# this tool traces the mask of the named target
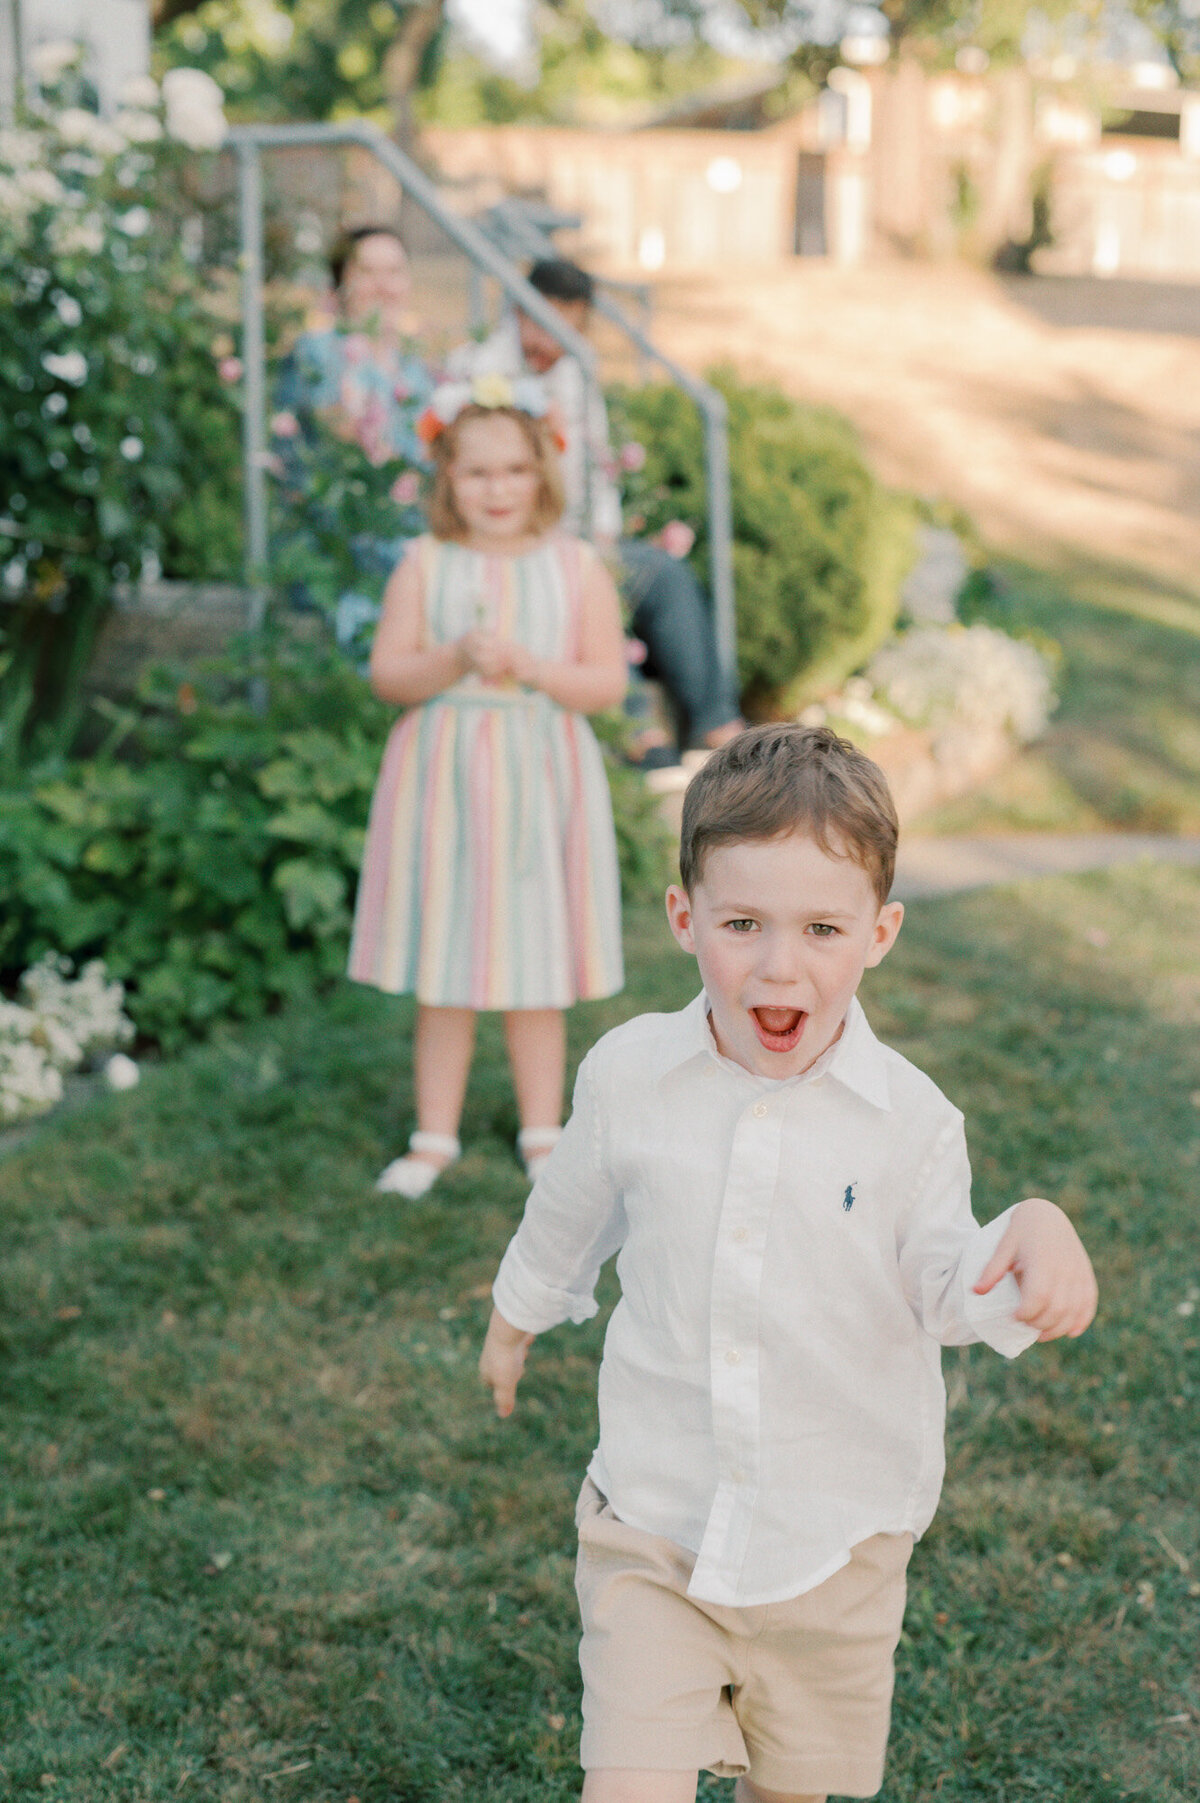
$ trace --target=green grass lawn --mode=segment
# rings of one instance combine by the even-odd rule
[[[983,617],[1009,630],[1032,630],[1055,640],[1063,655],[1057,679],[1061,702],[1046,734],[980,790],[924,817],[921,832],[981,832],[1010,830],[1200,832],[1200,595],[1165,589],[1150,577],[1082,569],[1052,573],[1002,560],[1000,593],[985,606]]]
[[[474,1371],[489,1282],[525,1193],[509,1146],[515,1124],[494,1023],[488,1022],[465,1121],[467,1157],[431,1198],[416,1206],[374,1196],[370,1181],[409,1125],[407,1008],[344,986],[330,1000],[229,1035],[148,1073],[136,1093],[91,1099],[48,1122],[0,1161],[3,1254],[0,1797],[435,1803],[570,1799],[576,1795],[577,1684],[570,1511],[594,1434],[594,1377],[603,1324],[561,1329],[538,1346],[515,1419],[495,1422]],[[1032,1187],[1063,1200],[1094,1250],[1104,1292],[1100,1322],[1084,1341],[1037,1348],[1012,1366],[981,1349],[946,1355],[952,1406],[948,1487],[939,1520],[915,1555],[886,1800],[1193,1803],[1200,1790],[1199,1233],[1194,1198],[1200,1148],[1200,881],[1193,872],[1137,869],[915,906],[893,959],[869,979],[864,998],[880,1032],[927,1067],[967,1112],[983,1217]],[[628,1012],[685,1002],[693,974],[653,912],[630,918],[630,990],[573,1018],[574,1052]]]

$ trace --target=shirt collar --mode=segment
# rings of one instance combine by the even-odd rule
[[[803,1082],[828,1074],[873,1106],[886,1110],[891,1106],[884,1049],[875,1036],[857,999],[852,997],[841,1036],[802,1076],[789,1081]],[[709,1021],[709,1001],[703,989],[696,998],[675,1016],[677,1029],[663,1067],[663,1077],[696,1058],[706,1057],[734,1073],[741,1070],[718,1052]],[[742,1075],[755,1082],[754,1074],[742,1071]]]

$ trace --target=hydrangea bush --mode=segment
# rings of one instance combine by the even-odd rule
[[[219,89],[198,71],[175,70],[160,87],[145,77],[126,90],[124,107],[110,120],[90,109],[77,46],[44,46],[40,60],[42,86],[31,93],[16,128],[0,131],[0,412],[6,427],[0,439],[0,760],[15,763],[37,724],[56,723],[66,738],[94,638],[117,585],[163,554],[171,512],[186,505],[198,482],[197,430],[215,417],[236,433],[236,404],[215,369],[210,345],[218,323],[189,252],[198,254],[197,219],[184,191],[183,164],[224,136]]]
[[[76,976],[70,960],[50,952],[21,976],[17,1001],[0,1000],[0,1127],[47,1111],[63,1096],[63,1076],[132,1041],[135,1029],[123,1010],[124,989],[121,983],[109,980],[103,961],[88,961]]]

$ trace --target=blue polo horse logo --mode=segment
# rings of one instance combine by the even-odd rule
[[[842,1207],[845,1212],[849,1212],[852,1208],[856,1199],[853,1184],[848,1184],[845,1189],[844,1195],[842,1201]]]

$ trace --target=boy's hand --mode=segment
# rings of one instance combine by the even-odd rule
[[[1018,1282],[1022,1301],[1016,1317],[1039,1329],[1039,1339],[1046,1342],[1062,1336],[1077,1337],[1085,1331],[1095,1315],[1099,1293],[1090,1260],[1070,1220],[1056,1205],[1045,1199],[1035,1198],[1020,1202],[995,1252],[974,1287],[975,1293],[985,1295],[1010,1271]]]
[[[524,1370],[527,1354],[535,1336],[514,1327],[493,1307],[492,1313],[479,1362],[479,1371],[483,1382],[491,1388],[498,1416],[503,1419],[511,1415],[515,1407],[516,1389]]]

